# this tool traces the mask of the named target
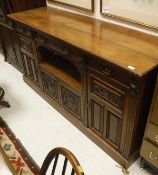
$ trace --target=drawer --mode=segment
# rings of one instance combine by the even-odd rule
[[[142,144],[141,150],[140,152],[141,156],[157,168],[158,168],[158,147],[156,146],[155,146],[149,142],[145,140],[144,140]]]
[[[66,59],[70,59],[71,60],[78,65],[82,65],[85,61],[86,56],[77,49],[66,44],[64,44],[59,41],[54,39],[55,40],[51,40],[46,37],[42,36],[37,36],[37,44],[39,41],[39,43],[43,45],[43,44],[48,47],[61,54],[63,55],[61,56],[65,56]]]
[[[158,145],[158,126],[154,125],[150,123],[148,126],[148,128],[146,134],[146,138],[150,139],[154,144]]]
[[[122,111],[123,111],[125,103],[126,95],[127,92],[120,88],[116,86],[115,87],[111,84],[108,82],[103,81],[99,79],[94,76],[95,77],[91,76],[90,77],[90,92],[93,96],[93,94],[98,97],[104,100],[109,103],[116,108],[117,108]]]
[[[31,36],[31,31],[28,29],[29,28],[23,25],[17,24],[16,22],[15,27],[16,31],[21,34],[27,36]]]
[[[32,41],[24,37],[19,36],[20,44],[20,48],[22,52],[30,56],[31,57],[33,57],[33,46]]]
[[[97,73],[99,77],[107,78],[107,77],[112,80],[118,83],[131,89],[131,91],[138,91],[139,87],[139,81],[136,77],[126,70],[125,70],[118,66],[108,62],[105,59],[105,61],[100,58],[92,56],[91,59],[89,56],[87,60],[88,64],[88,66],[91,70],[96,72]]]

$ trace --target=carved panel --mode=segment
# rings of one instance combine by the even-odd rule
[[[104,109],[102,105],[92,100],[91,103],[91,110],[90,123],[90,127],[96,132],[98,133],[96,134],[102,135],[103,129],[102,125],[103,123],[103,117],[104,117],[103,113]]]
[[[32,77],[34,81],[38,83],[38,77],[37,70],[37,66],[35,62],[36,61],[30,58],[30,64],[32,72]]]
[[[119,147],[122,127],[122,118],[119,117],[114,114],[105,107],[104,108],[104,120],[103,135],[104,138],[107,139],[118,147]]]
[[[92,88],[92,92],[98,96],[102,97],[104,99],[116,107],[121,109],[123,108],[124,100],[124,94],[121,93],[115,89],[109,86],[109,87],[94,80],[93,81]]]
[[[62,102],[62,104],[64,107],[65,108],[71,112],[75,113],[79,119],[80,117],[80,105],[81,107],[80,102],[80,97],[79,97],[73,93],[71,92],[67,89],[61,86],[61,92],[62,98],[61,96],[62,100],[61,98]]]
[[[22,59],[24,68],[25,76],[26,76],[30,78],[31,78],[31,71],[29,62],[29,58],[25,55],[23,53]]]
[[[58,87],[57,89],[58,85],[57,87],[57,81],[55,78],[54,80],[52,76],[51,79],[48,75],[43,72],[42,73],[42,78],[44,89],[45,92],[50,96],[57,101],[58,101]]]
[[[24,53],[22,59],[23,59],[23,63],[25,74],[25,76],[29,77],[29,78],[35,82],[37,84],[39,82],[38,78],[37,69],[36,65],[35,60],[34,60],[26,55]]]

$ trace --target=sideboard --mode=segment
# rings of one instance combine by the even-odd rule
[[[31,87],[94,142],[120,164],[126,168],[139,156],[139,151],[142,140],[156,78],[158,61],[158,45],[156,37],[136,31],[111,24],[87,17],[66,12],[48,7],[44,7],[8,15],[9,19],[17,33],[24,67],[24,81]]]
[[[17,12],[30,9],[39,7],[47,5],[46,4],[46,0],[19,0],[0,0],[0,49],[3,53],[5,57],[5,60],[12,64],[15,67],[22,72],[23,72],[23,67],[21,59],[20,51],[18,41],[18,39],[15,31],[9,23],[9,22],[6,15],[8,14]]]

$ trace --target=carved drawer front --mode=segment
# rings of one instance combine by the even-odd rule
[[[103,99],[115,107],[121,110],[123,110],[124,105],[125,101],[125,93],[118,89],[114,87],[107,83],[106,85],[106,83],[102,83],[102,82],[93,78],[92,77],[91,86],[91,93],[92,93],[99,97]]]
[[[141,150],[140,153],[141,151],[141,156],[144,158],[153,165],[157,168],[158,168],[158,147],[145,140],[144,140],[142,144]]]
[[[146,134],[146,138],[147,138],[152,141],[152,142],[158,146],[158,126],[154,125],[150,123],[148,126],[147,133]]]
[[[31,41],[30,40],[20,36],[19,38],[20,40],[20,47],[22,52],[26,54],[27,54],[32,57],[33,55],[33,46]]]
[[[72,112],[79,120],[80,118],[81,111],[80,107],[81,109],[81,104],[80,97],[75,94],[74,93],[70,91],[66,88],[62,86],[61,87],[61,103],[64,108],[70,112]]]
[[[89,127],[104,140],[105,140],[112,144],[115,148],[119,148],[120,142],[121,133],[122,129],[122,118],[118,116],[108,109],[107,107],[100,103],[95,101],[96,100],[91,100],[90,110],[89,121]]]
[[[26,76],[32,80],[37,84],[38,84],[39,80],[38,81],[37,67],[35,61],[36,60],[32,60],[34,59],[28,57],[27,55],[23,54],[22,58],[24,67],[25,75]]]
[[[84,53],[80,53],[79,50],[76,49],[66,44],[61,43],[60,41],[52,40],[49,39],[43,36],[38,36],[38,39],[37,40],[41,42],[39,43],[43,43],[41,44],[47,45],[47,46],[55,51],[56,51],[64,56],[65,56],[66,59],[70,59],[71,60],[77,64],[81,64],[80,65],[84,63],[84,58],[86,57],[82,54]]]
[[[16,31],[19,33],[23,35],[30,36],[31,35],[31,31],[28,29],[29,28],[23,25],[17,24],[16,22]]]
[[[57,79],[55,77],[51,76],[51,77],[46,74],[47,73],[42,72],[42,80],[44,88],[44,91],[55,100],[58,101],[58,90]]]
[[[137,83],[137,82],[133,76],[126,71],[119,67],[115,65],[113,65],[105,61],[102,61],[98,59],[100,58],[92,59],[93,58],[88,58],[87,60],[89,69],[96,72],[96,75],[97,73],[99,77],[102,77],[106,79],[109,79],[109,81],[114,81],[119,84],[123,85],[123,86],[131,88],[131,83],[135,83],[137,87],[134,88],[138,88],[139,87]]]

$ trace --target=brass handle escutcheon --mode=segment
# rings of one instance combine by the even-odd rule
[[[150,152],[150,159],[155,160],[157,160],[158,159],[157,156],[153,156],[153,152]]]

